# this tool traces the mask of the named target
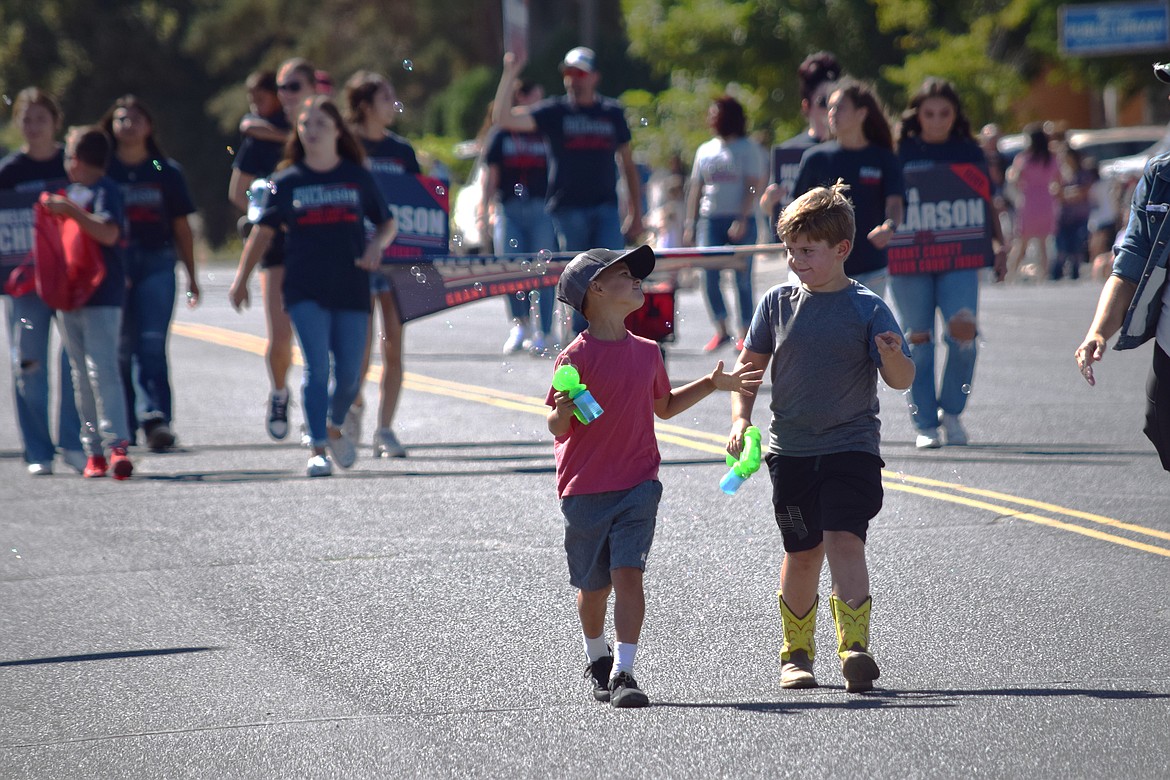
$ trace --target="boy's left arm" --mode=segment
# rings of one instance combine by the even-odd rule
[[[115,222],[107,220],[82,208],[64,195],[50,194],[45,201],[46,207],[55,214],[63,215],[77,222],[83,231],[101,245],[108,248],[117,244],[121,235],[121,229]]]
[[[913,362],[902,350],[902,338],[900,334],[894,331],[886,331],[875,336],[875,342],[881,361],[879,372],[887,385],[895,390],[903,390],[911,387],[915,374],[915,366]]]
[[[683,412],[715,390],[731,391],[748,396],[755,396],[755,391],[762,383],[763,370],[753,368],[752,363],[746,363],[730,374],[723,371],[724,365],[720,360],[711,374],[670,391],[667,395],[655,400],[655,415],[662,419],[668,419]]]

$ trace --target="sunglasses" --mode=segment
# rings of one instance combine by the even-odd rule
[[[829,103],[827,96],[822,95],[816,98],[813,104],[818,108],[824,109],[828,107]]]
[[[297,92],[302,91],[305,87],[304,82],[293,82],[278,84],[277,87],[278,91],[285,92]]]

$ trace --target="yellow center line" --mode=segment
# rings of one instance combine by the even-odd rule
[[[1005,506],[969,498],[954,493],[966,494],[1039,510],[1133,533],[1170,541],[1170,533],[1059,505],[939,480],[883,470],[883,484],[888,489],[961,505],[1058,529],[1125,546],[1170,558],[1170,549],[1164,548]],[[548,410],[543,398],[405,372],[403,385],[407,389],[484,404],[498,408],[545,416]],[[214,326],[184,322],[173,322],[172,331],[179,335],[264,356],[267,346],[266,338]],[[725,455],[726,436],[656,421],[656,429],[659,440],[720,457]],[[381,366],[371,366],[366,378],[370,381],[380,382],[382,374]],[[299,350],[294,350],[294,362],[303,365]]]

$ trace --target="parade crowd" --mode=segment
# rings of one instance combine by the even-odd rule
[[[1108,339],[1122,330],[1121,349],[1157,337],[1146,431],[1170,470],[1170,317],[1159,320],[1166,280],[1164,156],[1157,158],[1135,189],[1133,214],[1121,236],[1119,195],[1101,183],[1094,166],[1040,125],[1027,128],[1028,147],[1008,164],[990,124],[977,134],[952,83],[927,78],[894,116],[870,85],[846,75],[832,53],[810,54],[797,72],[806,130],[765,152],[734,94],[716,95],[705,118],[712,138],[654,178],[646,198],[623,105],[600,93],[596,53],[577,46],[559,64],[566,94],[548,98],[521,74],[525,63],[508,53],[480,141],[486,174],[478,217],[500,254],[528,254],[551,248],[575,255],[561,274],[555,296],[569,311],[555,365],[575,367],[608,410],[599,420],[581,417],[573,390],[550,388],[547,396],[569,573],[576,595],[592,696],[620,708],[650,703],[632,675],[645,608],[642,579],[662,491],[653,419],[673,417],[716,390],[731,393],[728,452],[735,459],[760,438],[751,418],[765,369],[772,385],[767,463],[785,555],[778,598],[783,630],[781,686],[814,688],[815,624],[821,567],[828,562],[834,583],[830,603],[847,691],[865,692],[880,675],[869,645],[870,595],[864,548],[869,524],[883,506],[876,382],[907,390],[919,450],[968,444],[963,418],[977,363],[981,283],[1079,276],[1082,265],[1113,266],[1096,317],[1075,357],[1089,383]],[[236,310],[250,305],[255,272],[267,326],[267,432],[276,441],[292,434],[288,380],[295,337],[305,362],[300,394],[309,478],[354,465],[365,412],[362,385],[377,342],[383,369],[371,449],[376,458],[408,455],[392,429],[403,381],[403,325],[392,283],[378,270],[399,229],[375,173],[420,174],[419,159],[409,142],[391,130],[401,109],[389,78],[366,70],[351,75],[335,99],[325,73],[299,57],[252,75],[227,197],[239,208],[243,249],[228,297]],[[164,454],[178,441],[166,345],[183,266],[187,305],[201,300],[190,219],[196,210],[179,164],[165,156],[150,108],[132,94],[119,97],[95,124],[69,128],[51,94],[29,86],[15,100],[13,116],[25,143],[0,162],[0,189],[41,193],[44,210],[89,237],[105,272],[82,306],[56,311],[17,273],[5,285],[17,418],[29,475],[52,475],[57,458],[87,478],[132,477],[131,447]],[[733,271],[734,308],[725,301],[719,269],[701,276],[714,334],[704,348],[717,361],[710,374],[674,387],[657,344],[627,332],[626,319],[644,303],[643,282],[655,268],[655,247],[748,245],[783,242],[792,278],[760,295],[753,287],[751,259]],[[907,179],[943,164],[973,171],[987,186],[989,250],[974,265],[891,273],[889,251],[909,210]],[[544,354],[555,344],[552,294],[508,298],[505,350]],[[614,644],[603,635],[610,593],[614,596]],[[60,397],[51,400],[49,366],[60,366]],[[61,331],[61,356],[50,354],[51,322]]]

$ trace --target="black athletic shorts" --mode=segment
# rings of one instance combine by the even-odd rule
[[[870,453],[854,451],[807,457],[795,457],[768,453],[765,458],[773,484],[773,501],[776,521],[782,533],[785,550],[791,552],[810,550],[823,543],[823,531],[839,531],[853,533],[865,541],[870,520],[877,515],[882,506],[884,492],[881,481],[881,470],[885,465],[881,458]]]
[[[1154,445],[1159,455],[1164,470],[1170,471],[1170,357],[1155,343],[1152,365],[1147,384],[1147,400],[1146,423],[1143,431]]]

